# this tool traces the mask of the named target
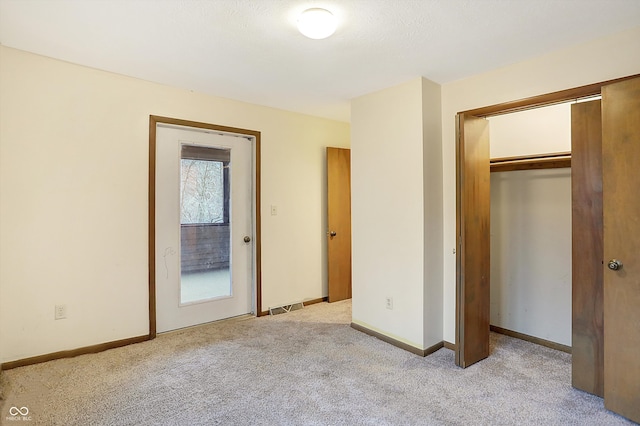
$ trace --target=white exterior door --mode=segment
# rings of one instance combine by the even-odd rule
[[[253,312],[253,266],[252,141],[245,136],[236,136],[203,129],[158,124],[156,134],[156,192],[155,213],[156,217],[155,268],[157,331],[163,332]]]

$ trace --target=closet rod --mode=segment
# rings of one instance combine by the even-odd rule
[[[490,160],[490,172],[500,172],[520,170],[542,169],[561,168],[566,168],[571,167],[571,152],[560,152],[556,153],[541,154],[521,156],[496,158]]]

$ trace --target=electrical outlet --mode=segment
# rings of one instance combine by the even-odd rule
[[[56,320],[65,319],[67,318],[67,309],[66,305],[55,305],[54,319]]]
[[[273,216],[277,215],[277,205],[271,205],[271,215]]]
[[[392,310],[393,308],[393,298],[391,297],[386,297],[386,307],[387,309]]]

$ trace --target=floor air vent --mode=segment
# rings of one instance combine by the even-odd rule
[[[277,307],[270,307],[269,310],[270,315],[275,315],[289,312],[301,309],[304,307],[303,302],[297,302],[292,304],[279,306]]]

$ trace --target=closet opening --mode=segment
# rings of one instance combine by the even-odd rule
[[[457,136],[456,157],[457,162],[456,223],[457,240],[456,261],[456,365],[465,368],[489,356],[491,258],[490,157],[489,117],[551,105],[601,94],[603,99],[571,104],[571,114],[572,280],[572,333],[571,340],[572,362],[572,384],[575,388],[604,397],[605,407],[634,421],[640,421],[640,412],[637,397],[640,393],[640,364],[636,355],[640,345],[640,335],[637,329],[640,313],[637,308],[640,301],[640,264],[636,255],[640,247],[640,222],[636,221],[640,203],[635,190],[640,184],[637,166],[640,162],[640,74],[512,102],[461,112],[456,115]]]
[[[490,330],[571,353],[571,272],[572,266],[571,193],[571,106],[576,101],[489,117],[490,143]]]

